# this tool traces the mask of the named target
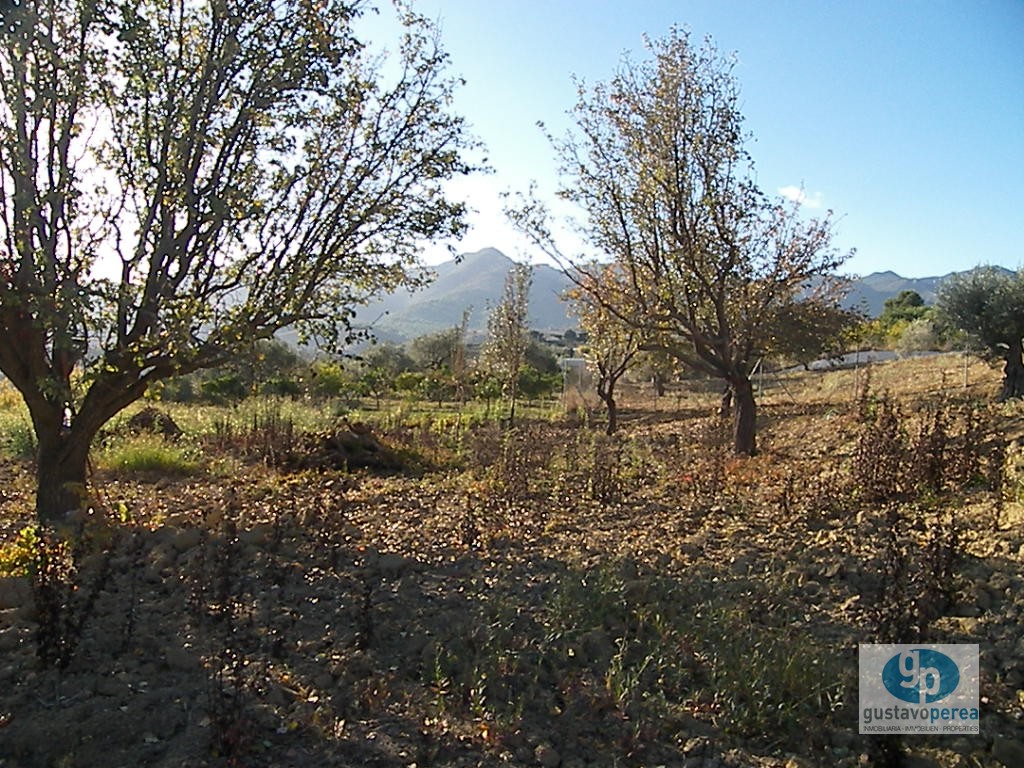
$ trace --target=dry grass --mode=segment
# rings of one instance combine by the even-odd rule
[[[14,718],[1,731],[24,764],[84,764],[114,755],[124,764],[181,765],[370,764],[499,765],[577,760],[580,765],[684,764],[696,753],[723,763],[778,768],[795,752],[811,765],[880,765],[873,742],[855,734],[856,645],[921,618],[877,610],[879,600],[895,588],[909,606],[953,598],[947,614],[929,615],[922,632],[953,641],[986,643],[986,725],[1021,738],[1012,668],[995,665],[1017,653],[1019,600],[1009,591],[975,619],[955,612],[989,584],[1019,585],[1024,461],[1020,403],[993,404],[999,371],[971,363],[965,389],[961,357],[948,356],[873,365],[868,371],[800,372],[767,381],[759,399],[760,456],[738,459],[728,454],[728,426],[717,419],[718,386],[704,381],[653,402],[648,391],[625,392],[623,433],[609,439],[569,418],[533,420],[512,434],[487,425],[418,418],[415,426],[388,423],[387,438],[403,451],[424,456],[415,473],[281,472],[252,455],[235,459],[236,473],[138,477],[111,465],[96,475],[97,510],[120,512],[105,582],[85,582],[78,594],[97,592],[64,676],[34,670],[30,639],[10,653],[10,688],[0,707]],[[991,426],[979,444],[979,476],[954,484],[914,470],[922,427],[938,407],[948,409],[951,446],[964,427],[955,417],[969,405]],[[879,502],[855,482],[874,413],[888,391],[907,439],[893,498]],[[10,562],[23,565],[24,541],[17,533],[32,517],[28,462],[8,460],[0,507]],[[911,746],[941,766],[994,764],[983,743],[918,740]],[[135,731],[90,742],[95,722],[159,722],[175,722],[141,745]],[[94,677],[112,669],[134,695],[96,696]],[[55,679],[78,697],[56,708],[37,693]],[[938,585],[927,569],[947,567],[954,555],[958,576]],[[222,417],[205,411],[201,418],[175,413],[186,430]],[[201,462],[223,461],[210,444],[205,449]],[[171,701],[166,710],[144,710],[150,700]],[[864,409],[864,380],[870,380],[871,409]],[[893,544],[891,530],[911,532]]]

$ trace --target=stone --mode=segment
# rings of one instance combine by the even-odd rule
[[[993,742],[992,752],[993,757],[1008,768],[1018,768],[1024,765],[1024,743],[1018,740],[1009,737],[1001,736],[996,736]]]
[[[0,577],[0,610],[19,608],[32,601],[32,592],[29,577],[11,576]]]
[[[377,563],[377,568],[382,576],[386,578],[396,578],[402,575],[404,571],[408,570],[415,561],[398,553],[386,553],[381,555]]]
[[[172,541],[172,545],[177,552],[181,553],[193,548],[199,544],[202,538],[202,532],[199,528],[193,527],[179,529]]]
[[[176,645],[172,645],[166,648],[164,655],[164,659],[168,668],[172,670],[185,672],[197,670],[201,665],[201,660],[193,651]]]
[[[95,691],[98,695],[108,697],[118,697],[126,695],[130,692],[130,687],[123,681],[117,678],[108,676],[99,676],[95,682]]]
[[[261,523],[248,530],[239,531],[238,536],[238,540],[243,545],[251,545],[258,546],[267,544],[270,540],[274,531],[274,527],[273,523]]]
[[[22,638],[20,632],[15,628],[8,628],[10,629],[0,630],[0,653],[6,654],[16,650],[22,645]]]
[[[552,746],[545,744],[541,744],[536,747],[534,751],[534,758],[537,764],[546,768],[557,768],[561,763],[561,755]]]

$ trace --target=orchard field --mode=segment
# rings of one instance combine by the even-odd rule
[[[624,399],[620,432],[603,435],[600,410],[554,401],[520,409],[512,426],[485,418],[481,409],[403,401],[362,408],[265,397],[226,407],[150,403],[174,423],[134,408],[110,424],[92,451],[92,511],[61,536],[34,529],[32,441],[27,419],[11,390],[0,393],[0,767],[98,766],[704,766],[1024,766],[1024,506],[1024,414],[1019,403],[995,404],[999,372],[953,354],[832,372],[794,372],[764,379],[759,396],[759,455],[735,459],[713,390],[689,385],[657,398],[637,387]],[[979,643],[981,651],[981,736],[881,739],[857,734],[857,644],[881,641]]]

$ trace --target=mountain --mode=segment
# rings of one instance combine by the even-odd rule
[[[938,285],[948,276],[919,278],[905,278],[891,271],[884,271],[867,275],[853,281],[852,286],[843,303],[848,307],[860,309],[873,318],[877,316],[883,311],[885,300],[897,296],[903,291],[910,290],[917,292],[924,300],[926,304],[932,304],[936,301]]]
[[[850,291],[843,302],[845,306],[860,309],[871,317],[877,317],[883,310],[885,300],[898,296],[904,290],[916,291],[924,300],[926,304],[935,304],[941,282],[958,273],[951,273],[946,275],[920,278],[905,278],[891,271],[872,273],[854,280]],[[1011,270],[1004,270],[1009,274],[1013,274]]]
[[[403,290],[388,295],[359,310],[356,319],[356,325],[371,327],[378,339],[400,341],[459,325],[464,311],[470,310],[468,329],[472,334],[485,332],[490,308],[501,301],[506,277],[516,262],[497,249],[487,248],[480,251],[464,254],[455,260],[442,263],[431,269],[434,278],[428,286],[413,292]],[[560,295],[572,285],[560,269],[545,265],[534,265],[530,292],[528,324],[532,330],[560,332],[578,325],[567,303],[561,300]]]
[[[486,248],[430,268],[434,278],[426,287],[414,292],[401,291],[382,297],[357,313],[356,326],[371,328],[378,339],[400,342],[425,334],[458,326],[465,310],[471,310],[468,326],[471,335],[480,336],[486,331],[488,313],[501,299],[506,277],[515,262],[496,248]],[[559,333],[578,325],[569,304],[560,298],[572,284],[561,270],[547,265],[534,265],[529,305],[529,327],[534,330]],[[873,318],[882,312],[885,301],[906,290],[917,291],[928,305],[935,302],[939,285],[951,275],[916,278],[905,278],[891,271],[870,274],[853,280],[850,291],[843,303],[848,307],[861,309]]]

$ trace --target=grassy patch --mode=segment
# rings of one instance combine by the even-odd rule
[[[7,383],[0,384],[0,453],[11,458],[22,459],[32,458],[36,451],[36,440],[27,409],[19,393]]]
[[[102,449],[97,455],[98,466],[124,472],[141,472],[178,476],[194,474],[200,470],[199,454],[196,450],[186,445],[169,442],[159,436],[147,435],[139,435],[122,439]]]
[[[541,606],[521,604],[517,596],[485,590],[473,601],[475,616],[447,637],[438,638],[436,656],[424,666],[425,682],[434,694],[438,713],[464,714],[502,730],[516,727],[539,712],[570,719],[601,713],[603,749],[639,754],[649,745],[671,739],[693,715],[710,719],[732,735],[758,739],[770,748],[800,748],[810,737],[822,742],[822,731],[842,705],[843,671],[833,659],[835,652],[781,619],[768,622],[752,614],[765,607],[764,615],[786,614],[777,595],[749,596],[750,612],[723,598],[710,600],[679,581],[654,575],[638,577],[609,564],[582,572],[564,572],[548,578]],[[811,735],[808,720],[818,724]]]

